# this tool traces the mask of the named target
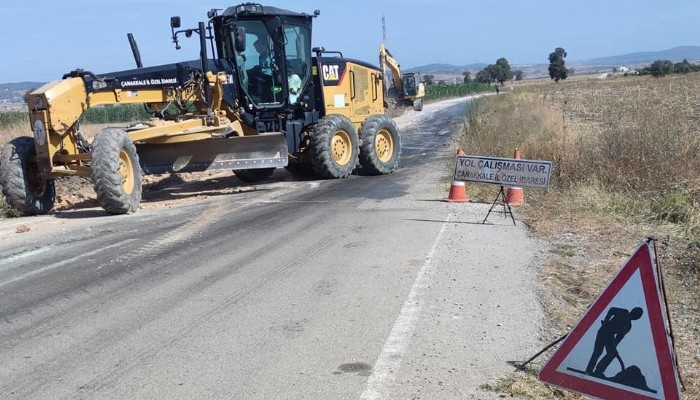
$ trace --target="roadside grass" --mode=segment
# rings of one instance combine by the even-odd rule
[[[26,121],[21,120],[19,121],[14,121],[10,122],[0,123],[0,145],[3,145],[11,140],[16,137],[26,135],[30,135],[31,133],[28,120]]]
[[[465,119],[465,133],[460,143],[466,154],[511,157],[516,146],[524,159],[549,160],[553,162],[552,182],[548,191],[525,190],[526,205],[517,211],[535,235],[550,243],[550,250],[543,257],[541,298],[549,325],[543,334],[543,343],[549,343],[570,329],[638,244],[648,236],[656,236],[660,262],[665,275],[681,375],[686,387],[685,398],[700,398],[700,217],[700,101],[700,73],[655,79],[650,77],[623,77],[607,80],[584,79],[554,84],[519,85],[507,96],[491,96],[477,100]],[[515,372],[496,383],[498,390],[527,398],[581,398],[575,394],[548,388],[527,374]],[[497,191],[496,186],[468,184],[470,199],[491,202]],[[539,369],[547,358],[543,356],[532,365]],[[521,392],[524,385],[530,392]]]
[[[0,219],[3,219],[7,217],[11,217],[13,215],[12,211],[13,211],[7,204],[5,200],[4,196],[0,196]]]
[[[519,372],[517,376],[515,374],[497,379],[494,382],[480,385],[480,389],[499,393],[508,393],[510,396],[528,399],[562,398],[566,395],[559,389],[538,384],[537,375],[538,371],[531,368],[527,368],[523,371]]]

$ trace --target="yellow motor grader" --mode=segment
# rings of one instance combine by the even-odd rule
[[[210,10],[207,24],[200,22],[196,28],[181,29],[180,17],[171,17],[172,42],[179,48],[179,35],[199,37],[200,57],[196,60],[144,68],[133,37],[129,35],[137,69],[100,74],[78,69],[31,92],[27,100],[33,137],[19,137],[4,145],[0,153],[0,184],[8,204],[25,214],[44,214],[51,210],[55,200],[55,177],[76,175],[91,177],[99,204],[111,215],[137,211],[140,203],[142,174],[173,173],[229,168],[243,181],[252,182],[268,178],[276,167],[309,170],[323,178],[346,178],[358,167],[364,175],[390,174],[398,167],[401,154],[401,137],[393,120],[386,116],[382,70],[364,62],[346,58],[341,53],[311,47],[312,20],[320,13],[299,13],[255,3],[247,3],[221,10]],[[98,106],[136,103],[145,105],[152,118],[124,127],[110,127],[99,132],[90,144],[81,134],[79,121],[87,109]]]

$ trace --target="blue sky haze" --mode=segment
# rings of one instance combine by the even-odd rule
[[[341,51],[347,56],[377,64],[378,46],[382,40],[381,17],[386,16],[387,45],[405,68],[434,63],[462,65],[474,63],[494,63],[497,58],[505,57],[513,64],[546,63],[548,54],[556,47],[564,47],[568,53],[567,62],[634,52],[662,50],[681,45],[698,45],[700,40],[700,2],[693,0],[671,0],[667,2],[637,0],[632,2],[589,0],[552,1],[503,0],[499,2],[443,0],[346,0],[326,1],[304,0],[281,0],[265,4],[309,13],[318,8],[322,13],[314,22],[313,45]],[[238,3],[179,0],[42,0],[26,1],[4,0],[0,10],[0,35],[3,39],[0,60],[0,83],[26,81],[47,81],[57,79],[70,70],[80,68],[100,73],[134,68],[134,63],[126,36],[131,31],[136,37],[146,66],[198,58],[198,40],[181,38],[182,50],[176,52],[170,38],[169,18],[174,15],[182,16],[183,27],[196,27],[198,21],[206,21],[206,12],[211,8],[225,8]]]

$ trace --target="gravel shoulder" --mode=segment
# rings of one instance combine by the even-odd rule
[[[433,247],[422,261],[419,274],[388,339],[383,354],[387,360],[402,358],[398,372],[393,370],[397,362],[386,361],[387,375],[376,382],[371,378],[364,398],[439,399],[471,398],[476,399],[502,398],[502,394],[483,390],[482,386],[504,377],[514,370],[507,361],[523,361],[542,348],[541,336],[543,313],[539,299],[539,264],[545,246],[529,235],[526,225],[518,220],[516,226],[501,214],[491,214],[486,224],[481,224],[491,205],[480,203],[447,203],[438,200],[447,196],[455,146],[444,147],[438,161],[414,173],[409,194],[400,199],[401,204],[422,204],[441,215],[441,219],[417,221],[417,230],[422,225],[440,225],[440,230],[433,239]],[[450,106],[456,112],[461,112],[464,99],[454,99],[427,105],[422,113],[410,112],[396,119],[401,131],[408,131],[408,148],[421,148],[411,138],[444,133],[444,127],[436,131],[421,122],[445,118],[434,113]],[[454,139],[460,127],[453,125],[450,129]],[[409,344],[394,343],[405,339]]]

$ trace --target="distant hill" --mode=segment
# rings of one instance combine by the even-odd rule
[[[405,70],[405,72],[433,73],[440,72],[458,72],[460,73],[466,70],[474,71],[478,71],[484,68],[488,64],[480,63],[473,63],[475,64],[463,65],[461,66],[449,64],[430,64],[422,66],[410,68]]]
[[[19,90],[28,90],[37,88],[45,83],[41,82],[37,82],[25,81],[27,82],[8,83],[4,83],[0,84],[0,90],[6,89]]]
[[[577,64],[599,65],[606,66],[641,64],[650,64],[656,60],[670,60],[674,62],[678,62],[686,59],[692,62],[700,59],[700,46],[680,46],[669,49],[660,51],[632,53],[614,56],[596,58],[582,61],[576,61]]]
[[[41,82],[19,82],[17,83],[8,83],[0,84],[0,103],[15,102],[24,102],[24,96],[28,90],[32,90],[39,87],[44,84]]]
[[[667,59],[676,62],[686,59],[692,62],[696,62],[700,60],[700,46],[680,46],[675,48],[659,51],[655,51],[632,53],[620,55],[575,61],[567,59],[567,66],[573,66],[578,72],[590,71],[603,70],[610,66],[650,64],[654,61],[660,59],[665,60]],[[448,75],[460,75],[464,70],[478,71],[484,68],[488,64],[480,63],[465,65],[439,64],[429,64],[411,68],[406,70],[406,72],[419,72],[423,74]],[[510,64],[514,70],[519,69],[524,70],[527,76],[546,74],[547,68],[547,64]]]
[[[676,62],[686,59],[692,62],[700,62],[700,46],[680,46],[669,49],[658,51],[640,52],[576,61],[567,59],[567,67],[573,67],[577,73],[589,73],[609,70],[610,66],[623,66],[647,65],[656,60],[669,60]],[[482,63],[477,63],[466,65],[458,65],[438,63],[434,63],[405,69],[405,72],[417,72],[423,74],[433,74],[436,81],[457,82],[461,80],[463,71],[470,70],[473,74],[484,68],[488,64]],[[27,91],[41,86],[44,82],[20,82],[16,83],[0,83],[0,103],[22,103]],[[513,70],[519,69],[524,71],[526,77],[547,76],[547,64],[541,64],[511,64]]]

